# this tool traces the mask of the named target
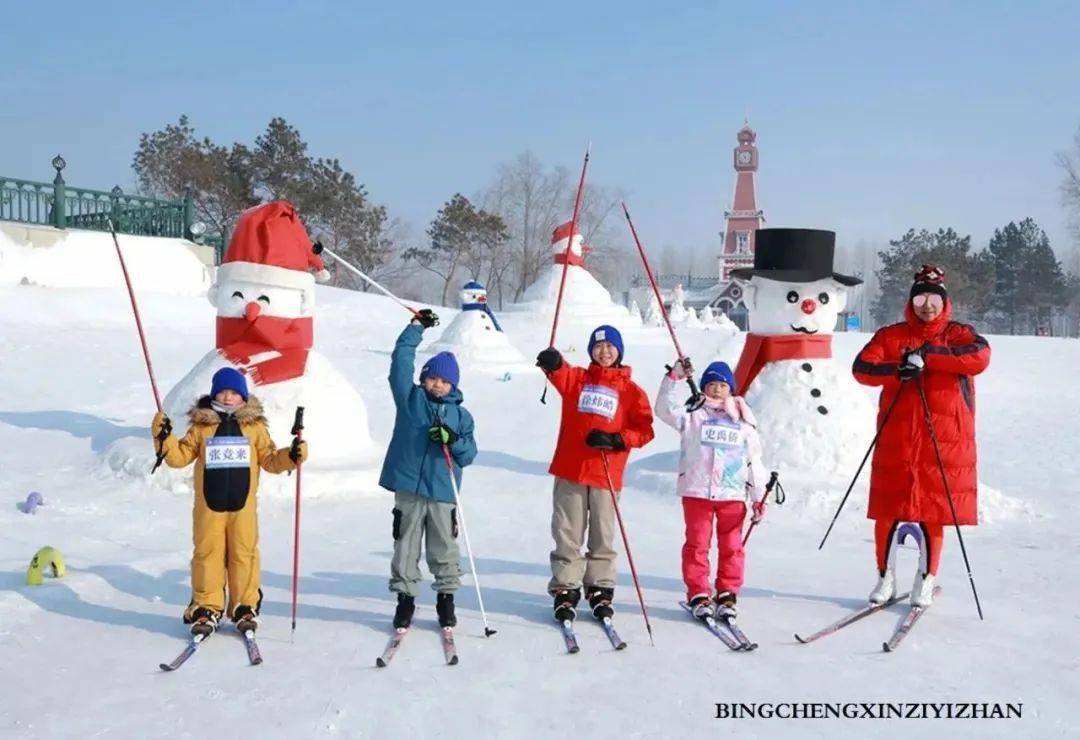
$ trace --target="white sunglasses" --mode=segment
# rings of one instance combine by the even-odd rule
[[[939,309],[943,307],[944,300],[940,295],[933,293],[923,293],[915,296],[912,300],[913,305],[920,308],[927,304]]]

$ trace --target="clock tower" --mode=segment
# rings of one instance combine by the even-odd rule
[[[735,191],[731,210],[725,211],[726,224],[722,253],[720,257],[720,284],[729,282],[731,270],[742,267],[753,267],[754,231],[762,226],[765,221],[763,211],[758,208],[756,197],[756,174],[758,167],[758,150],[756,144],[756,134],[747,123],[737,134],[739,144],[733,151],[733,163],[736,174]]]

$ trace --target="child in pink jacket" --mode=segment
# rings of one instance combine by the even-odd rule
[[[682,549],[682,574],[687,590],[687,599],[695,617],[702,618],[718,613],[734,616],[737,593],[743,582],[744,566],[742,533],[748,495],[753,503],[753,521],[760,521],[765,512],[765,485],[768,475],[761,461],[761,446],[752,413],[743,399],[734,395],[736,388],[731,368],[724,362],[711,363],[700,378],[700,387],[704,395],[704,405],[693,411],[687,411],[677,392],[680,383],[692,369],[688,361],[686,370],[678,361],[662,381],[655,407],[656,416],[681,434],[681,446],[677,491],[682,497],[685,526],[685,543]],[[709,555],[714,521],[718,542],[719,555],[715,581],[715,595],[711,600]]]

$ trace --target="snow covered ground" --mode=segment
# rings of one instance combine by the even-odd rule
[[[581,654],[566,655],[545,594],[551,497],[547,464],[558,427],[558,405],[538,403],[543,380],[532,372],[503,376],[469,368],[461,382],[466,404],[476,417],[480,457],[465,473],[464,502],[494,637],[484,639],[470,578],[459,593],[459,667],[444,666],[434,620],[434,593],[424,593],[414,629],[390,668],[377,671],[373,661],[386,642],[393,602],[387,589],[391,536],[391,495],[375,488],[341,490],[303,503],[300,618],[294,642],[289,635],[292,500],[268,495],[259,503],[265,616],[259,636],[266,663],[249,668],[240,639],[225,631],[174,675],[157,670],[186,644],[179,613],[189,598],[191,499],[111,471],[102,455],[117,439],[145,439],[153,405],[126,296],[120,289],[0,285],[0,737],[200,737],[221,733],[267,737],[668,737],[722,734],[743,737],[1078,736],[1074,674],[1080,666],[1076,590],[1080,456],[1076,453],[1080,397],[1071,386],[1080,361],[1080,343],[1071,340],[994,337],[992,367],[978,382],[981,480],[990,487],[986,524],[964,530],[987,620],[978,622],[955,538],[949,533],[940,576],[945,594],[895,655],[879,651],[898,615],[877,615],[815,644],[796,645],[791,633],[812,631],[863,603],[875,577],[864,486],[858,487],[824,551],[815,549],[847,481],[802,486],[797,471],[782,471],[790,503],[773,508],[751,541],[740,620],[761,649],[752,654],[731,653],[680,610],[681,510],[672,490],[676,435],[658,425],[657,440],[632,456],[622,506],[654,626],[656,648],[650,647],[622,559],[617,624],[630,649],[616,654],[589,618],[580,619]],[[379,297],[320,288],[315,343],[363,394],[375,443],[385,447],[394,417],[386,378],[390,348],[408,315]],[[715,702],[1023,702],[1023,720],[717,720]],[[212,309],[203,297],[144,292],[139,298],[161,387],[170,388],[212,347]],[[652,397],[671,352],[664,330],[639,327],[626,330],[627,362]],[[499,317],[514,344],[529,358],[544,345],[549,326],[525,313],[505,311]],[[63,551],[68,575],[36,587],[25,586],[25,569],[32,554],[47,543]],[[683,342],[698,363],[715,356],[720,332],[685,328]],[[558,343],[581,362],[589,327],[566,325]],[[837,360],[846,364],[868,336],[840,334],[834,343]],[[47,504],[31,517],[15,507],[34,489]]]

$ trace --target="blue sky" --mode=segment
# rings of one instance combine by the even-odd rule
[[[68,182],[102,189],[134,182],[130,164],[139,136],[188,114],[200,132],[222,142],[250,141],[278,114],[300,129],[316,155],[337,157],[366,184],[373,198],[421,233],[436,211],[454,192],[475,193],[491,179],[498,164],[529,148],[545,162],[577,168],[585,142],[594,142],[590,181],[624,187],[646,243],[716,249],[732,189],[731,149],[745,113],[760,135],[760,199],[770,225],[835,228],[844,242],[885,241],[908,227],[952,226],[982,243],[998,225],[1032,215],[1061,249],[1067,240],[1054,153],[1068,146],[1080,122],[1080,55],[1075,50],[1080,7],[1076,2],[777,3],[755,2],[488,3],[166,3],[18,4],[6,7],[0,27],[0,173],[28,179],[48,179],[50,158],[60,150],[68,161]]]

